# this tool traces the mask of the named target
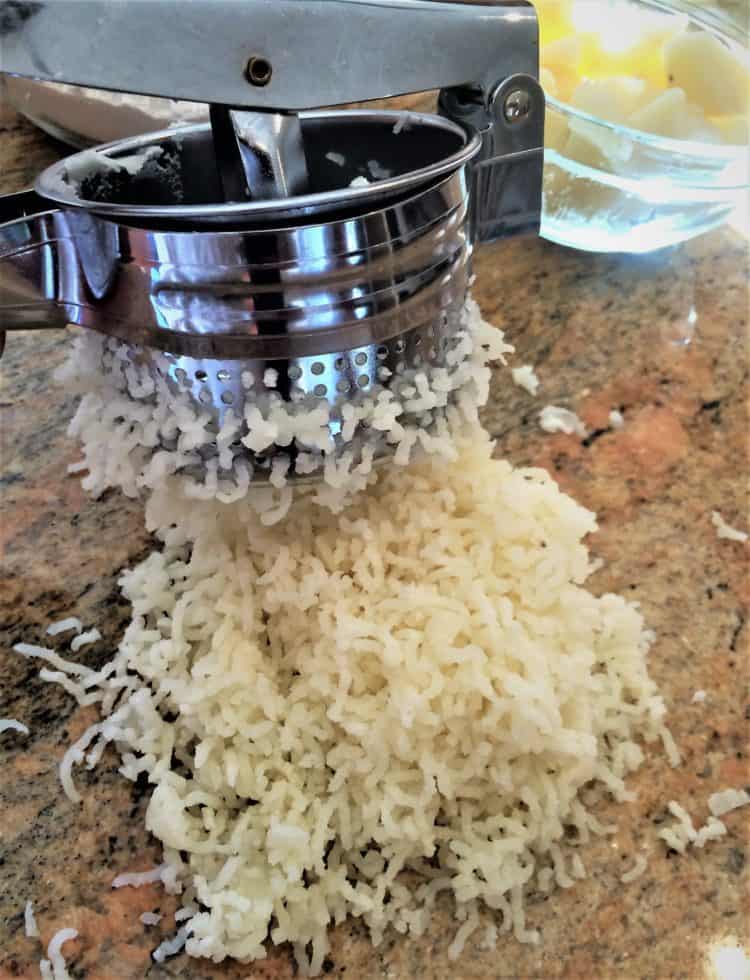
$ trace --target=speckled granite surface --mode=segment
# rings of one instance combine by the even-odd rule
[[[657,749],[631,781],[638,801],[602,814],[620,827],[615,835],[580,850],[590,878],[550,897],[532,894],[528,907],[529,926],[542,930],[543,943],[534,949],[504,937],[492,953],[472,944],[456,965],[445,954],[454,931],[449,905],[442,905],[427,936],[417,940],[390,935],[375,952],[357,922],[335,930],[328,975],[359,980],[493,980],[536,977],[574,980],[692,978],[711,976],[706,950],[731,935],[748,944],[748,811],[727,816],[728,836],[683,856],[671,854],[654,838],[669,799],[681,800],[697,823],[705,821],[709,792],[749,783],[748,546],[718,539],[709,512],[718,508],[729,522],[747,528],[747,335],[746,248],[726,233],[717,233],[678,250],[643,259],[594,257],[531,241],[485,249],[478,257],[476,294],[487,316],[505,326],[522,362],[537,366],[543,393],[534,400],[498,370],[486,419],[501,452],[515,462],[547,465],[565,489],[599,513],[601,528],[592,547],[606,560],[591,585],[637,598],[658,636],[650,664],[669,705],[669,722],[686,761],[673,771]],[[64,353],[64,337],[25,334],[9,337],[2,373],[0,640],[0,714],[28,723],[31,735],[0,735],[0,977],[37,977],[42,943],[24,936],[23,907],[32,899],[44,942],[64,925],[79,929],[80,939],[64,947],[72,976],[96,980],[143,978],[289,978],[294,972],[288,949],[272,950],[262,963],[213,965],[179,956],[158,967],[149,956],[162,937],[173,934],[174,901],[153,888],[111,890],[117,872],[152,867],[158,853],[143,830],[144,798],[118,774],[114,754],[107,754],[96,771],[78,775],[84,802],[76,807],[62,795],[55,770],[66,745],[94,719],[93,709],[78,709],[58,687],[40,683],[35,665],[10,653],[13,642],[43,640],[46,623],[71,614],[100,629],[104,638],[81,653],[89,665],[106,661],[129,618],[116,586],[119,569],[137,562],[150,549],[138,504],[112,493],[93,503],[64,469],[78,454],[63,432],[74,402],[51,378]],[[0,190],[15,190],[58,154],[60,148],[6,111],[0,119]],[[588,440],[540,432],[536,415],[546,402],[574,407],[593,431]],[[618,880],[641,848],[650,859],[647,873],[627,887]],[[138,916],[149,909],[165,914],[160,926],[144,928]],[[606,417],[613,406],[624,413],[625,427],[610,432]],[[707,691],[705,703],[690,703],[697,689]]]

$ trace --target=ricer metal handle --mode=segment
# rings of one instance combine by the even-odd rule
[[[500,78],[517,73],[537,75],[537,28],[534,7],[518,0],[288,0],[154,0],[142,4],[125,0],[39,0],[29,4],[0,0],[0,37],[2,41],[2,70],[11,74],[108,89],[272,111],[295,111],[470,84],[490,93]]]
[[[544,99],[538,83],[538,28],[533,6],[523,0],[189,0],[155,0],[135,4],[126,0],[41,0],[27,4],[0,0],[0,34],[4,71],[46,80],[276,112],[288,112],[441,89],[441,110],[451,118],[474,125],[483,134],[484,150],[475,170],[474,233],[479,242],[538,228],[541,206]]]
[[[53,209],[31,190],[0,197],[0,354],[4,345],[6,330],[64,328],[69,319],[65,304],[60,300],[64,289],[60,278],[76,268],[75,254],[69,232],[61,212]],[[68,252],[66,263],[61,261],[63,252]]]
[[[0,196],[0,312],[1,354],[5,330],[60,329],[71,323],[83,323],[88,311],[101,306],[111,295],[117,283],[121,264],[118,231],[114,224],[97,221],[85,211],[56,209],[32,190]]]

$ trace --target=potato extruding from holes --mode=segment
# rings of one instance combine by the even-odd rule
[[[401,439],[440,433],[458,402],[472,351],[463,322],[473,245],[539,229],[545,100],[538,82],[537,22],[531,4],[424,0],[310,0],[195,0],[175,18],[172,2],[144,3],[134,18],[128,4],[60,0],[23,7],[0,2],[4,71],[40,79],[210,103],[210,125],[194,125],[129,139],[64,159],[41,173],[33,190],[4,198],[0,219],[0,304],[4,329],[59,328],[71,322],[105,335],[99,371],[125,398],[150,405],[164,417],[152,452],[175,450],[174,430],[164,418],[186,417],[216,438],[180,459],[179,468],[195,477],[217,466],[247,481],[318,476],[331,459],[358,466],[394,454]],[[439,114],[317,108],[440,88]],[[80,57],[80,37],[91,38],[89,56]],[[320,419],[311,435],[309,418]]]

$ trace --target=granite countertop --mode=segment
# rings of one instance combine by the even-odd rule
[[[730,524],[748,527],[748,490],[742,470],[747,458],[746,246],[728,231],[718,231],[680,248],[645,257],[592,256],[532,240],[487,247],[477,257],[475,294],[488,318],[502,325],[518,348],[518,363],[532,363],[542,380],[542,394],[533,399],[498,369],[485,419],[501,454],[517,463],[547,466],[564,489],[598,513],[601,528],[591,546],[605,560],[591,587],[637,599],[657,637],[649,662],[669,708],[668,722],[684,756],[683,766],[670,770],[660,749],[649,749],[646,763],[630,781],[638,801],[605,811],[620,827],[613,837],[595,841],[580,851],[590,876],[567,891],[528,899],[528,926],[542,929],[542,945],[528,948],[505,936],[492,953],[472,944],[456,965],[445,954],[454,931],[449,904],[441,905],[421,940],[391,935],[374,951],[357,921],[334,929],[327,973],[352,980],[551,978],[606,980],[711,977],[707,951],[731,935],[748,947],[748,817],[742,809],[727,816],[728,836],[680,856],[655,838],[669,800],[680,800],[698,824],[705,822],[709,793],[748,783],[748,545],[719,539],[709,517],[716,508]],[[138,789],[118,775],[114,752],[76,778],[84,801],[74,806],[61,792],[56,769],[65,747],[95,719],[94,708],[81,709],[57,686],[40,682],[37,665],[10,652],[16,641],[43,642],[46,623],[71,614],[100,629],[103,639],[83,651],[85,663],[100,665],[110,657],[130,614],[116,587],[119,570],[138,562],[153,546],[144,530],[140,505],[112,492],[92,502],[65,468],[79,453],[64,433],[75,399],[51,378],[65,352],[64,333],[9,335],[2,371],[2,569],[0,573],[0,715],[20,719],[31,728],[28,738],[9,732],[0,738],[0,977],[36,977],[43,945],[59,927],[75,926],[81,937],[64,948],[72,976],[96,980],[172,977],[281,980],[295,975],[289,950],[271,948],[263,963],[215,965],[180,955],[158,967],[149,956],[161,939],[173,933],[174,901],[152,886],[112,891],[111,881],[118,872],[153,867],[159,852],[144,830],[145,802]],[[0,118],[0,191],[17,190],[64,149],[6,110]],[[537,413],[547,402],[574,408],[592,431],[586,440],[539,430]],[[648,870],[629,886],[619,880],[641,847],[648,854]],[[32,899],[43,942],[24,935],[23,908]],[[159,927],[144,928],[138,916],[153,909],[165,914]],[[607,413],[616,407],[624,414],[624,427],[611,431]],[[699,688],[707,692],[703,704],[690,701]]]

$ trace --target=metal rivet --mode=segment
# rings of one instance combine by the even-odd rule
[[[531,107],[531,98],[528,92],[522,89],[516,89],[509,93],[505,100],[503,108],[504,116],[508,123],[513,124],[522,120],[529,114]]]
[[[262,87],[266,85],[270,82],[272,75],[272,68],[271,64],[265,57],[258,55],[254,55],[249,58],[245,68],[245,78],[253,85],[257,87]]]

